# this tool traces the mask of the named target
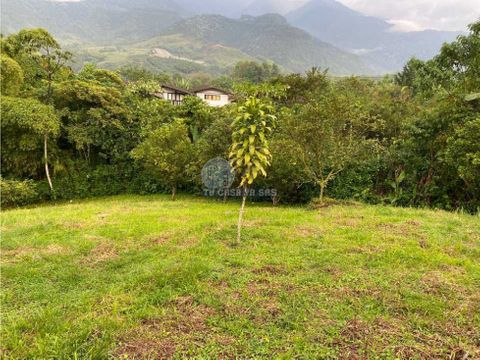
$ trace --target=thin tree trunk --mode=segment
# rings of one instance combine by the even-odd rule
[[[324,205],[323,204],[324,192],[325,187],[326,183],[325,185],[322,181],[322,183],[320,183],[320,197],[319,195],[320,204]]]
[[[243,220],[244,211],[247,195],[247,190],[245,186],[243,188],[243,193],[242,204],[240,209],[238,222],[237,235],[237,240],[236,244],[239,244],[241,240],[241,232]]]
[[[225,187],[224,192],[223,203],[226,203],[227,202],[228,194],[228,190],[230,189],[226,188]]]
[[[272,202],[273,206],[277,206],[278,205],[280,200],[278,195],[274,195],[276,196],[272,196]]]
[[[45,167],[45,171],[49,186],[51,192],[53,193],[53,186],[52,181],[50,177],[48,162],[48,158],[47,135],[45,135],[44,138],[44,153]]]
[[[175,201],[176,193],[176,186],[172,187],[172,201]]]

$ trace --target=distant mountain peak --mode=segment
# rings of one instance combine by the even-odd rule
[[[420,32],[402,33],[391,31],[392,25],[382,19],[365,15],[349,8],[334,0],[312,0],[303,6],[289,13],[286,17],[291,24],[304,30],[324,41],[356,54],[365,54],[365,58],[371,63],[375,63],[383,68],[387,72],[398,71],[410,57],[415,56],[422,58],[429,58],[435,55],[443,42],[452,40],[456,37],[457,33],[439,32],[434,33],[425,31]]]

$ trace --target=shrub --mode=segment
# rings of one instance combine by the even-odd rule
[[[1,207],[12,207],[26,205],[36,202],[40,201],[40,197],[35,184],[32,180],[16,181],[18,180],[7,180],[0,177],[1,199]]]

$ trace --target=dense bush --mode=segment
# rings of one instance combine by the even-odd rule
[[[41,200],[39,193],[38,193],[36,184],[31,180],[18,181],[16,180],[7,180],[0,177],[1,204],[2,208],[7,207],[19,206],[31,204],[37,202]]]

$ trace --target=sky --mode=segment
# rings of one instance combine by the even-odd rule
[[[340,2],[349,7],[365,14],[383,18],[395,25],[395,29],[401,31],[411,31],[427,29],[450,30],[466,30],[467,25],[480,18],[480,0],[339,0]]]
[[[466,30],[467,25],[480,18],[480,0],[336,0],[347,6],[364,14],[382,18],[390,22],[393,26],[393,31],[415,31],[427,29],[448,30]],[[272,0],[282,5],[281,8],[286,8],[290,9],[301,5],[309,1],[307,0]],[[232,2],[242,2],[247,4],[253,0],[229,0]],[[80,1],[78,0],[55,0],[58,1]]]

